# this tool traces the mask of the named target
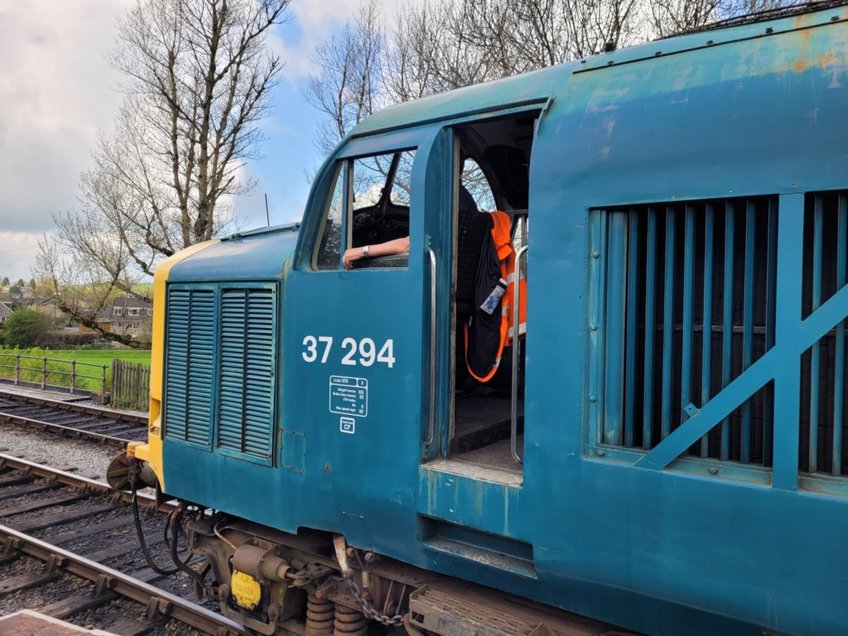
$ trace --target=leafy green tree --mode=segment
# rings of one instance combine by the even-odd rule
[[[33,278],[31,278],[28,284],[28,287],[33,290],[36,290],[37,285],[35,279]]]
[[[0,286],[5,287],[9,286],[10,282],[9,278],[7,277],[3,277],[2,281],[0,281]]]
[[[18,308],[5,320],[5,345],[10,347],[27,348],[46,345],[50,331],[50,322],[48,317],[36,311],[26,308]]]
[[[24,287],[26,284],[22,278],[20,278],[15,282],[15,286],[20,287]]]

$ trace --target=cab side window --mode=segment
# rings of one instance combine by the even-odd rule
[[[409,214],[411,195],[411,177],[414,149],[348,159],[339,162],[327,204],[327,208],[313,257],[313,268],[319,270],[342,270],[342,256],[347,248],[377,244],[409,235]],[[372,267],[406,267],[409,258],[403,256],[377,259],[363,259],[359,266]]]
[[[478,164],[474,159],[468,158],[463,163],[463,167],[461,175],[461,183],[473,197],[479,209],[486,211],[495,211],[497,207],[491,187],[485,174]]]
[[[313,263],[313,268],[322,270],[331,269],[338,269],[342,253],[342,225],[344,202],[344,180],[345,170],[343,166],[339,164],[333,182],[332,189],[318,244],[316,248]]]

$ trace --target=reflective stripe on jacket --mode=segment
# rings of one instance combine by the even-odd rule
[[[515,290],[515,278],[519,278],[519,335],[526,333],[526,282],[519,269],[516,273],[516,260],[510,233],[510,217],[502,211],[494,211],[492,215],[494,223],[492,233],[501,267],[503,277],[507,282],[507,289],[503,299],[503,310],[506,317],[508,342],[504,345],[509,345],[514,336],[513,311],[513,302]]]
[[[515,278],[519,277],[519,318],[518,331],[519,335],[526,333],[526,283],[520,272],[516,273],[515,268],[516,263],[515,252],[512,246],[510,231],[511,227],[510,218],[505,212],[497,211],[491,213],[493,224],[491,232],[500,267],[501,279],[506,284],[506,289],[494,310],[500,312],[499,337],[497,341],[490,344],[497,348],[495,355],[485,357],[494,361],[489,369],[473,369],[468,355],[469,325],[465,324],[466,365],[470,374],[480,382],[488,382],[497,372],[504,347],[510,344],[515,332],[513,321],[513,299],[515,291]],[[495,290],[483,290],[487,295]],[[482,306],[476,311],[487,311]],[[475,339],[478,345],[481,340]]]

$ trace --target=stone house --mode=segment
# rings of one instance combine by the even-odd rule
[[[152,304],[130,296],[124,295],[113,300],[111,307],[107,307],[106,316],[102,316],[101,324],[109,323],[109,331],[131,336],[136,339],[149,340],[151,331],[153,310]]]
[[[0,325],[2,325],[8,317],[12,315],[13,311],[10,306],[0,300]]]
[[[48,298],[39,300],[33,299],[30,304],[31,309],[37,311],[50,319],[55,325],[61,325],[68,322],[67,316],[59,309],[58,302],[55,298]]]

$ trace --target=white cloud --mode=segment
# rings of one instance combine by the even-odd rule
[[[315,0],[295,0],[290,7],[293,21],[280,31],[285,34],[285,41],[279,37],[275,38],[272,44],[275,51],[286,64],[284,71],[285,77],[292,81],[319,71],[312,60],[316,47],[326,40],[348,20],[352,18],[368,0],[337,0],[330,2]],[[379,12],[384,24],[392,25],[400,12],[412,5],[424,5],[429,0],[382,0],[379,7]]]
[[[106,57],[116,38],[116,19],[135,3],[131,0],[0,0],[0,201],[0,276],[29,278],[39,237],[54,228],[52,214],[75,208],[79,173],[91,166],[91,152],[99,130],[110,131],[122,96],[115,89],[121,77],[107,64]],[[310,61],[316,47],[353,16],[365,0],[293,0],[291,7],[292,21],[275,32],[273,44],[285,63],[284,78],[297,83],[315,69]],[[288,200],[282,193],[272,199],[272,222],[299,215],[303,187],[283,187],[288,179],[303,180],[301,171],[280,180],[279,190],[293,190]],[[381,11],[386,21],[391,24],[399,10],[410,2],[421,4],[426,0],[383,0]],[[262,123],[270,135],[283,138],[290,135],[278,111]],[[260,201],[253,216],[264,218],[264,201]]]
[[[0,279],[7,276],[10,280],[15,281],[21,278],[28,282],[32,276],[32,268],[35,263],[35,257],[38,242],[41,238],[41,234],[26,232],[10,232],[0,231]]]
[[[295,0],[290,6],[291,20],[279,29],[276,35],[271,40],[271,45],[274,51],[285,63],[284,74],[287,79],[293,80],[316,72],[316,68],[311,59],[317,46],[330,37],[331,33],[355,13],[362,0],[336,0],[332,2],[309,0]]]
[[[74,206],[79,173],[89,164],[91,147],[99,128],[109,127],[116,113],[120,97],[111,87],[117,78],[103,57],[114,39],[116,18],[130,4],[128,0],[79,0],[72,3],[61,0],[41,0],[37,2],[5,2],[0,9],[0,119],[0,230],[43,231],[52,228],[52,213]]]

